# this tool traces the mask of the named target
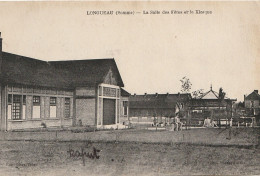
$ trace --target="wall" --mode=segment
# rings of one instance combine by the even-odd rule
[[[253,101],[250,100],[245,100],[245,107],[247,108],[251,108],[252,106],[252,101],[254,102],[254,106],[255,108],[259,108],[259,100],[252,100]]]
[[[48,128],[55,127],[61,127],[61,124],[63,127],[67,127],[72,125],[72,119],[64,119],[62,124],[59,119],[39,119],[41,120],[36,120],[18,121],[8,121],[8,130],[26,129],[38,128],[42,128],[42,123],[45,123]]]
[[[2,131],[6,130],[6,106],[7,108],[6,101],[7,101],[6,98],[6,87],[2,85],[1,87],[0,85],[1,89],[0,93],[1,99],[1,109],[0,113],[1,119],[0,118],[1,122],[1,130],[4,130]]]
[[[88,125],[92,126],[95,125],[95,121],[96,103],[95,105],[96,101],[93,97],[92,99],[76,99],[76,116],[77,124],[79,120],[81,120],[83,125]]]
[[[41,128],[43,123],[45,123],[47,127],[53,127],[72,126],[73,108],[73,92],[58,90],[39,89],[35,88],[21,87],[16,87],[10,86],[6,89],[8,89],[8,94],[19,95],[26,95],[26,104],[24,109],[25,110],[21,112],[25,118],[19,120],[9,119],[7,125],[8,130],[20,129],[33,128]],[[40,106],[37,107],[40,108],[40,118],[36,119],[33,116],[33,96],[40,96]],[[56,118],[50,118],[50,97],[56,97]],[[65,97],[70,98],[70,118],[65,118]],[[9,115],[12,112],[8,112]]]
[[[124,123],[122,122],[126,122],[130,119],[128,118],[129,116],[129,98],[127,97],[120,97],[120,118],[119,123],[122,124]],[[124,108],[123,104],[124,100],[126,102],[128,102],[127,111],[127,115],[124,115]]]

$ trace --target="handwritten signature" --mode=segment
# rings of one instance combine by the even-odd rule
[[[94,146],[93,149],[93,151],[91,152],[85,152],[83,148],[81,148],[81,151],[77,150],[69,149],[67,152],[71,158],[80,158],[84,159],[86,157],[92,159],[98,159],[101,157],[97,154],[102,151],[98,149],[97,150]]]

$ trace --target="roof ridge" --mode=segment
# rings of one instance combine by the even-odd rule
[[[209,93],[211,91],[207,91],[207,92],[203,94],[200,98],[201,99]]]
[[[201,99],[205,97],[205,96],[211,92],[217,97],[215,98],[219,98],[218,93],[215,91],[211,89],[211,90],[208,91],[202,95],[199,99]]]
[[[100,58],[92,59],[94,58],[88,59],[82,59],[76,60],[78,59],[74,60],[73,59],[69,60],[62,60],[46,61],[41,59],[37,59],[29,56],[26,56],[18,54],[8,52],[2,51],[2,53],[4,53],[12,55],[21,57],[34,60],[48,63],[55,62],[69,62],[74,61],[72,62],[81,61],[89,61],[104,60],[116,60],[113,58]]]
[[[35,60],[35,61],[39,61],[43,62],[48,63],[48,61],[46,61],[39,59],[34,58],[26,56],[16,54],[3,51],[2,53],[10,54],[11,55],[21,57],[28,59]]]
[[[59,60],[51,61],[47,61],[48,63],[59,62],[70,62],[74,61],[72,62],[86,61],[91,61],[106,60],[116,60],[113,58],[99,58],[95,59],[82,59],[76,60],[78,59],[74,60]]]
[[[219,98],[219,96],[217,92],[212,90],[211,90],[216,97]]]

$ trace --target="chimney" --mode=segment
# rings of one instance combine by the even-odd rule
[[[258,94],[258,90],[254,90],[254,92]]]

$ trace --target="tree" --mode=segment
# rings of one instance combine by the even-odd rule
[[[219,116],[221,115],[220,110],[221,103],[222,103],[224,99],[226,94],[221,87],[219,90],[219,94],[218,98],[219,102]],[[220,117],[217,118],[219,118],[219,128],[221,126]],[[226,126],[227,128],[227,125]]]
[[[191,89],[192,84],[189,79],[190,78],[187,78],[186,76],[184,77],[180,80],[181,82],[181,92],[184,93],[189,93]],[[188,116],[189,112],[188,108],[184,108],[186,109],[185,111],[185,115],[186,113],[188,117],[187,120],[189,121],[186,121],[186,128],[189,123],[190,125],[190,120],[191,116],[189,114]]]
[[[200,97],[204,94],[204,90],[203,89],[199,89],[199,90],[194,91],[193,90],[192,95],[195,99]]]
[[[189,79],[190,78],[187,78],[186,76],[184,77],[180,80],[182,84],[181,87],[181,92],[184,93],[188,93],[190,91],[192,84]]]
[[[226,94],[221,87],[219,90],[219,97],[218,97],[220,101],[224,100]]]

